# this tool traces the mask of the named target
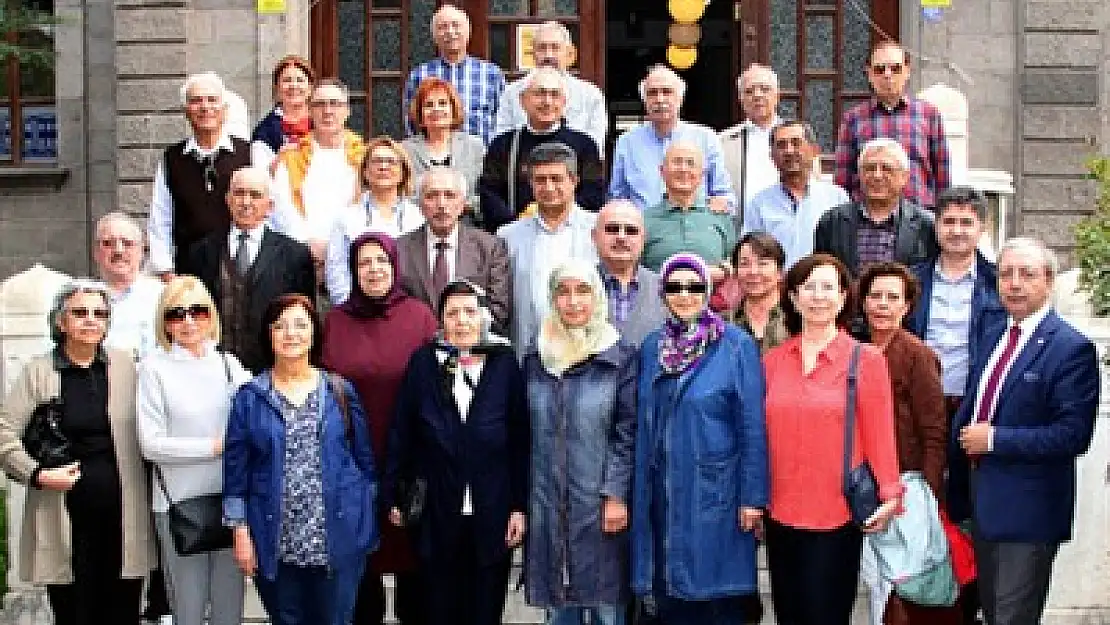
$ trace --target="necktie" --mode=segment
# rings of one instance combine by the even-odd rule
[[[245,275],[249,270],[252,264],[249,255],[248,247],[249,241],[249,235],[245,232],[240,232],[238,236],[238,244],[235,256],[235,264],[236,270],[239,276]]]
[[[998,388],[1004,372],[1016,349],[1020,333],[1020,327],[1015,325],[1010,328],[1007,342],[987,381],[975,418],[976,423],[989,422],[995,405]]]
[[[437,300],[449,281],[449,271],[448,262],[446,254],[450,246],[447,242],[442,240],[435,243],[436,254],[433,267],[432,276],[433,297]]]

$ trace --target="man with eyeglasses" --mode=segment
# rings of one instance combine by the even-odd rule
[[[156,345],[154,334],[154,316],[163,286],[162,282],[141,272],[144,255],[144,230],[139,222],[122,212],[111,212],[98,219],[95,226],[95,244],[93,255],[98,274],[108,287],[112,306],[112,318],[105,341],[106,347],[133,352],[137,358],[141,358]]]
[[[757,193],[745,207],[743,218],[743,233],[763,231],[774,237],[783,248],[786,255],[783,270],[788,270],[795,262],[813,251],[813,239],[818,220],[828,210],[849,201],[847,193],[838,186],[813,176],[813,167],[820,148],[811,124],[798,120],[791,120],[777,124],[770,132],[771,154],[778,172],[779,182]]]
[[[910,160],[909,178],[904,190],[905,196],[928,209],[935,205],[937,193],[951,186],[950,158],[941,114],[932,104],[905,94],[909,78],[910,64],[905,48],[890,39],[877,43],[870,54],[866,73],[874,93],[872,98],[846,112],[842,119],[837,140],[835,181],[856,200],[862,196],[861,179],[857,164],[861,147],[872,139],[884,137],[893,139],[901,143]]]
[[[212,71],[188,76],[180,90],[185,115],[192,130],[191,136],[166,148],[155,172],[147,229],[150,251],[150,269],[165,281],[173,277],[190,246],[212,232],[226,229],[229,223],[228,210],[225,199],[232,171],[250,164],[250,143],[227,133],[225,121],[227,113],[226,89],[221,78]]]
[[[273,208],[270,176],[264,169],[247,167],[236,170],[232,176],[226,200],[230,209],[231,225],[222,231],[214,233],[195,244],[189,251],[187,265],[190,272],[201,280],[216,302],[221,322],[221,346],[237,357],[246,369],[258,374],[266,365],[266,357],[261,341],[262,319],[266,307],[272,299],[282,294],[297,293],[313,298],[317,292],[312,256],[307,246],[267,226],[266,222]]]
[[[770,67],[753,62],[737,79],[738,94],[745,117],[744,121],[721,132],[720,136],[724,161],[741,208],[740,213],[745,214],[747,206],[758,192],[774,184],[778,177],[770,148],[770,133],[781,121],[777,113],[780,92],[777,75]]]
[[[604,170],[598,148],[589,135],[570,127],[565,118],[567,87],[565,76],[556,69],[544,67],[534,70],[524,79],[526,85],[520,96],[527,118],[525,124],[497,136],[489,145],[477,185],[480,201],[483,225],[490,232],[526,213],[534,214],[534,195],[527,166],[528,157],[537,146],[544,143],[558,143],[570,150],[576,163],[574,196],[579,206],[590,211],[597,211],[605,199]]]
[[[608,296],[609,320],[619,331],[622,339],[633,346],[639,346],[648,334],[662,325],[666,315],[659,293],[660,283],[658,275],[640,263],[646,236],[642,212],[629,200],[618,199],[607,202],[599,212],[593,231],[593,241],[599,257],[599,271]]]

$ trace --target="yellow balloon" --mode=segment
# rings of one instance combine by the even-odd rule
[[[670,65],[677,69],[684,70],[689,68],[697,61],[697,48],[692,46],[686,46],[670,45],[667,50],[667,59]]]
[[[670,14],[675,21],[681,23],[693,23],[701,19],[705,12],[706,8],[706,0],[668,0],[668,7]]]

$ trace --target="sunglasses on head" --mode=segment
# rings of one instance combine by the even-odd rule
[[[703,282],[687,282],[669,281],[664,283],[663,289],[665,293],[671,295],[683,293],[697,295],[701,295],[707,293],[707,285]]]
[[[613,235],[620,235],[623,229],[623,234],[627,236],[636,236],[640,233],[641,229],[638,225],[613,223],[606,223],[603,229],[606,234]]]
[[[99,320],[108,320],[110,317],[110,310],[105,308],[74,307],[67,310],[68,314],[73,317],[85,319],[92,318]]]
[[[195,320],[206,320],[210,318],[211,314],[211,310],[209,306],[201,304],[196,304],[186,307],[180,306],[166,309],[164,313],[164,320],[168,322],[179,322],[184,320],[187,316]]]

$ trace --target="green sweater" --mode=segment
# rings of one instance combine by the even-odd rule
[[[710,265],[718,264],[730,257],[737,239],[736,224],[732,215],[712,212],[703,198],[699,198],[689,209],[676,208],[665,197],[661,202],[644,211],[646,239],[642,262],[647,267],[657,272],[668,257],[679,252],[687,252],[699,255]]]

